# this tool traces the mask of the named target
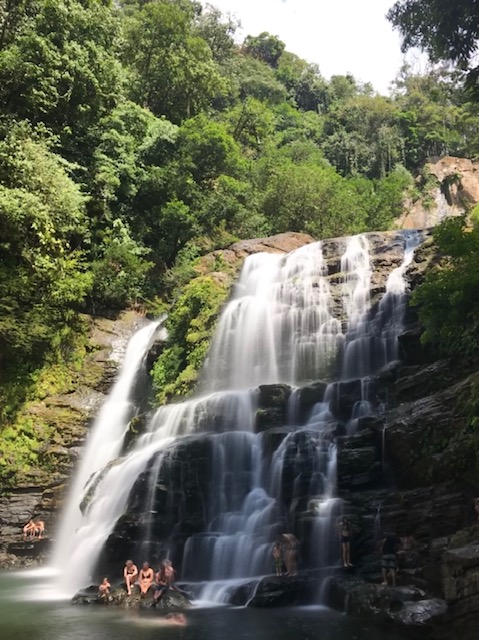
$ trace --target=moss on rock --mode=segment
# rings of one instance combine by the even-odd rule
[[[186,285],[181,294],[171,308],[166,325],[168,332],[167,345],[153,366],[152,373],[153,383],[157,399],[160,403],[164,403],[176,397],[189,395],[195,387],[199,373],[207,353],[215,325],[221,308],[229,294],[231,283],[231,279],[224,274],[214,273],[195,278]]]

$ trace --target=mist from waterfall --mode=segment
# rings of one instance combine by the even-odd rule
[[[332,294],[331,278],[321,242],[309,244],[289,254],[257,254],[247,258],[232,297],[221,315],[201,382],[202,395],[184,402],[159,408],[130,452],[121,451],[125,423],[111,435],[112,445],[108,459],[92,466],[77,479],[66,513],[75,513],[76,526],[64,525],[61,547],[55,557],[62,557],[63,590],[72,593],[95,578],[95,569],[104,545],[127,507],[135,482],[144,481],[145,540],[140,549],[143,554],[154,548],[153,536],[159,493],[169,491],[167,465],[177,446],[198,434],[209,434],[210,460],[209,492],[205,499],[204,528],[188,536],[181,551],[184,578],[197,581],[222,581],[266,574],[271,570],[271,544],[280,533],[295,530],[302,518],[311,527],[317,543],[307,556],[312,567],[328,566],[338,560],[336,521],[342,506],[336,495],[336,437],[339,421],[354,429],[354,420],[372,410],[367,377],[397,356],[396,344],[404,313],[406,284],[404,276],[421,236],[398,232],[398,241],[405,250],[403,260],[391,272],[382,301],[371,317],[370,287],[373,272],[367,235],[345,239],[345,248],[336,277],[341,295]],[[323,397],[304,418],[298,415],[296,389],[290,392],[286,422],[278,445],[272,448],[266,433],[255,433],[255,421],[258,409],[258,386],[281,383],[295,387],[319,380],[331,380]],[[343,381],[360,377],[361,394],[349,415],[341,415],[340,398]]]

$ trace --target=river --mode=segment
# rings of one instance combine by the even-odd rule
[[[148,640],[161,637],[171,640],[359,640],[401,640],[396,634],[380,630],[369,624],[361,624],[341,614],[322,607],[307,607],[272,609],[258,609],[223,607],[199,607],[189,610],[186,614],[187,624],[183,627],[168,627],[162,626],[156,613],[112,610],[90,607],[72,606],[68,603],[49,600],[40,601],[26,597],[42,581],[34,572],[0,572],[0,639],[5,640]]]

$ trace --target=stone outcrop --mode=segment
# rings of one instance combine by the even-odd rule
[[[466,158],[460,158],[445,156],[429,162],[424,169],[424,175],[434,179],[436,184],[429,189],[428,195],[414,202],[406,203],[405,212],[397,221],[398,227],[405,229],[426,228],[435,226],[448,217],[452,217],[464,214],[471,207],[479,202],[479,163]]]
[[[76,594],[72,600],[72,604],[79,605],[98,605],[112,607],[119,607],[125,609],[154,609],[157,613],[162,614],[170,612],[186,610],[191,607],[191,602],[182,591],[175,589],[169,589],[165,595],[156,603],[154,603],[153,596],[153,589],[150,589],[144,597],[141,597],[140,591],[138,586],[133,587],[131,596],[128,595],[124,585],[118,585],[111,588],[109,595],[104,597],[98,597],[98,587],[92,586]]]
[[[46,396],[41,400],[30,403],[26,409],[34,423],[45,424],[53,430],[54,437],[41,453],[38,464],[18,476],[15,486],[0,494],[0,567],[29,566],[43,560],[47,552],[49,542],[37,539],[22,541],[22,527],[31,517],[45,521],[47,538],[54,533],[57,515],[66,492],[73,468],[79,457],[89,427],[112,382],[122,358],[128,340],[133,332],[145,319],[135,312],[124,312],[117,319],[89,318],[90,327],[86,354],[79,371],[74,371],[75,385],[69,392]]]
[[[432,597],[422,590],[413,586],[401,586],[393,587],[367,583],[356,577],[349,578],[342,576],[333,578],[330,585],[330,601],[332,605],[344,611],[350,615],[366,619],[382,626],[392,626],[396,629],[407,631],[407,637],[427,637],[443,624],[447,611],[447,604],[443,599]]]

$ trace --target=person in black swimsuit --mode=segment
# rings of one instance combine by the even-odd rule
[[[127,560],[124,569],[124,578],[127,589],[128,595],[130,596],[132,592],[132,586],[136,583],[138,576],[138,571],[137,567],[132,560]]]
[[[342,561],[344,567],[352,567],[350,556],[350,545],[352,534],[352,527],[351,523],[347,517],[343,517],[340,523],[339,528],[339,535],[341,543],[342,555]]]

